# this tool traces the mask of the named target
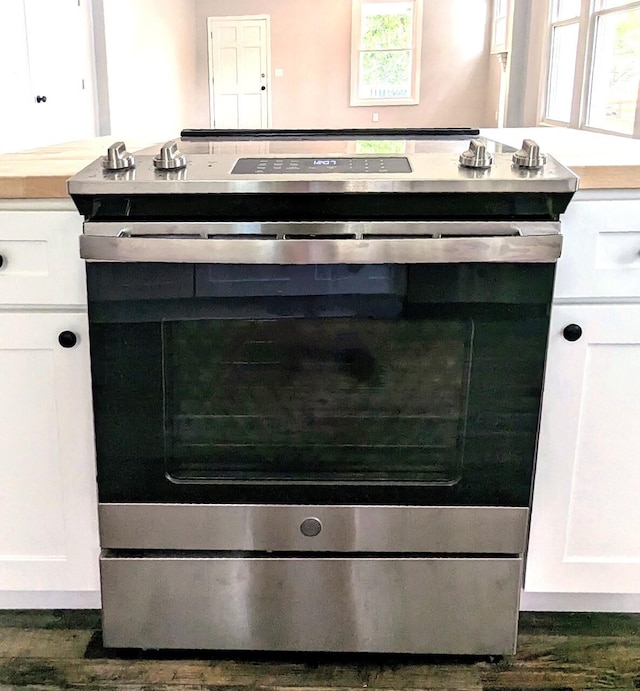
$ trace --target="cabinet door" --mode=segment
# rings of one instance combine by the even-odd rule
[[[75,210],[20,211],[2,210],[0,214],[0,300],[4,308],[11,306],[86,306],[86,282],[85,265],[79,254],[79,238],[82,233],[82,219]]]
[[[592,593],[640,593],[640,305],[568,305],[553,307],[534,490],[530,538],[525,583],[526,591]],[[582,328],[582,336],[576,341],[566,340],[562,332],[571,323]]]
[[[3,444],[0,459],[0,591],[98,591],[98,541],[87,315],[83,313],[0,313],[0,373],[1,391],[0,438]],[[75,346],[64,348],[59,343],[59,334],[65,331],[73,332],[78,340]]]
[[[599,200],[573,200],[562,219],[563,248],[557,269],[554,299],[582,300],[593,298],[603,299],[640,298],[640,199]]]

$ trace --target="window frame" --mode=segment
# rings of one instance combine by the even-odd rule
[[[502,0],[502,6],[504,9],[504,14],[498,14],[500,0],[493,0],[492,6],[491,31],[491,41],[490,54],[498,54],[508,52],[508,43],[510,31],[511,15],[511,0]],[[504,40],[499,42],[496,39],[498,24],[502,19],[505,23],[505,31]]]
[[[630,138],[640,138],[640,88],[636,108],[634,131],[630,134],[589,125],[588,121],[592,87],[592,80],[596,51],[596,31],[599,17],[626,10],[640,9],[640,0],[628,0],[617,7],[602,9],[598,0],[581,0],[581,11],[578,19],[579,31],[571,109],[569,121],[560,121],[548,117],[547,112],[552,64],[551,57],[553,31],[555,27],[574,23],[576,19],[554,21],[555,0],[547,0],[547,19],[545,39],[545,67],[542,72],[542,81],[540,87],[540,112],[539,121],[543,124],[566,127]]]
[[[420,74],[422,47],[422,36],[423,0],[352,0],[351,64],[350,89],[350,106],[373,106],[377,107],[407,105],[418,105],[420,101]],[[364,99],[359,97],[360,65],[361,14],[363,5],[399,3],[410,2],[413,6],[413,27],[411,50],[412,54],[411,67],[411,96],[398,98],[372,98]]]

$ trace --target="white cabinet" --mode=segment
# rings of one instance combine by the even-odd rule
[[[525,589],[529,591],[587,593],[640,593],[640,426],[639,422],[640,362],[640,305],[560,305],[553,308],[539,443]],[[580,325],[583,335],[574,342],[564,339],[563,330],[570,324]]]
[[[79,591],[98,590],[98,561],[92,414],[89,369],[88,323],[86,313],[22,313],[0,313],[0,380],[2,384],[2,413],[0,417],[0,438],[2,442],[2,458],[0,467],[0,589],[6,591]],[[60,333],[69,340],[62,339],[70,348],[59,344]]]
[[[640,611],[640,298],[640,198],[631,198],[625,193],[578,193],[563,219],[564,248],[558,267],[550,330],[534,486],[530,534],[525,577],[524,608]],[[579,325],[582,335],[576,340],[566,340],[564,330],[568,325]]]
[[[86,306],[86,292],[84,264],[79,255],[79,237],[82,232],[82,221],[77,212],[64,210],[53,212],[6,210],[0,212],[0,301],[4,307],[11,306],[41,305]]]
[[[563,231],[564,239],[562,256],[559,262],[555,290],[555,301],[570,300],[590,303],[593,299],[624,300],[632,299],[640,301],[640,199],[612,199],[582,200],[572,201],[563,219]]]
[[[0,422],[2,449],[0,456],[0,607],[83,607],[99,605],[97,506],[85,270],[79,255],[80,218],[69,202],[24,202],[0,202]]]

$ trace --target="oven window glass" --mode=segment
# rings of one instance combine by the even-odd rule
[[[163,323],[164,430],[167,477],[175,482],[202,483],[228,480],[255,481],[379,483],[383,482],[456,483],[461,475],[468,394],[472,330],[471,321],[329,319],[176,321]]]
[[[519,506],[528,505],[535,452],[554,270],[553,265],[419,265],[407,267],[275,267],[115,264],[87,265],[93,394],[99,497],[104,502],[417,504]]]

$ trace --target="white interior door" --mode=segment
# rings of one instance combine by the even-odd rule
[[[32,125],[32,136],[31,147],[87,138],[95,136],[95,123],[91,73],[92,67],[88,52],[87,38],[89,31],[87,0],[24,0],[31,91]]]
[[[5,0],[0,3],[0,26],[2,30],[2,37],[0,41],[0,91],[2,102],[0,109],[0,153],[19,150],[28,146],[28,128],[25,128],[25,106],[31,102],[29,67],[26,39],[26,31],[23,0]]]
[[[270,126],[269,101],[269,17],[230,17],[218,18],[210,17],[208,21],[209,29],[210,96],[211,127],[226,129],[245,128],[264,128]]]

